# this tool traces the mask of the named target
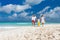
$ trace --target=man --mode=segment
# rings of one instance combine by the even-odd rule
[[[36,18],[36,16],[34,15],[32,15],[32,25],[35,26]]]

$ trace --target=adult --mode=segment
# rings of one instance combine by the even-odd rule
[[[41,17],[41,22],[43,27],[45,23],[45,18],[43,14]]]
[[[32,25],[35,26],[36,18],[36,17],[33,13],[32,18]]]

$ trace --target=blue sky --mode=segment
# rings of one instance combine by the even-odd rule
[[[23,21],[21,22],[25,21],[28,22],[26,21],[31,21],[31,17],[33,13],[34,14],[38,17],[36,18],[40,17],[41,14],[45,14],[45,18],[47,22],[60,22],[60,0],[0,0],[0,22],[16,22],[21,21],[19,22]]]

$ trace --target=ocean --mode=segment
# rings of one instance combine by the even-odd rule
[[[32,23],[30,22],[0,22],[0,27],[5,26],[32,26]],[[47,22],[47,23],[44,24],[60,24],[60,23],[52,23]],[[36,24],[37,26],[37,23]]]
[[[32,23],[30,22],[0,22],[0,26],[32,26]]]

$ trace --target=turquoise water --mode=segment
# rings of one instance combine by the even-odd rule
[[[0,26],[32,26],[32,23],[30,22],[0,22]],[[60,23],[44,23],[47,24],[60,24]],[[37,23],[36,24],[37,26]]]
[[[2,22],[1,24],[0,22],[0,26],[32,26],[32,23],[30,22]]]

